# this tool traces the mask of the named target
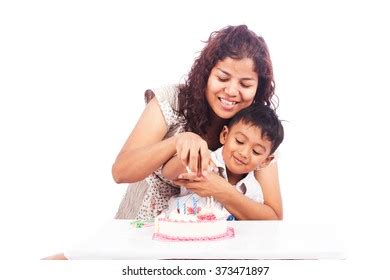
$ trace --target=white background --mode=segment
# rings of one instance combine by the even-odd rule
[[[390,91],[387,83],[390,63],[387,13],[384,5],[378,1],[343,3],[312,3],[308,1],[277,3],[257,1],[225,1],[144,1],[140,4],[130,1],[6,1],[0,3],[0,209],[2,227],[0,258],[24,265],[42,257],[62,251],[72,244],[94,232],[103,222],[114,216],[127,185],[115,185],[111,175],[111,168],[116,156],[144,108],[143,93],[145,89],[182,81],[210,33],[227,25],[245,24],[264,37],[268,44],[273,62],[277,94],[280,100],[279,115],[285,122],[286,136],[280,150],[279,168],[286,222],[295,223],[323,223],[336,225],[345,238],[348,258],[344,263],[347,273],[370,275],[384,269],[382,262],[389,252],[385,229],[387,201],[385,190],[390,185],[387,174],[388,146],[387,120],[389,116],[386,100]]]

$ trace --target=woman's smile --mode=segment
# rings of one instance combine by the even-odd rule
[[[235,110],[234,109],[235,105],[239,103],[235,101],[229,101],[229,100],[222,97],[218,97],[219,100],[223,109],[227,111]]]

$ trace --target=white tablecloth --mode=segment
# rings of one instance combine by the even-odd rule
[[[177,242],[158,241],[152,239],[153,226],[140,228],[133,227],[130,220],[112,220],[104,224],[101,229],[92,236],[77,244],[64,253],[70,259],[179,259],[341,259],[345,258],[342,241],[338,234],[335,226],[323,225],[303,225],[291,224],[281,221],[239,221],[229,222],[235,231],[235,238],[217,241]]]

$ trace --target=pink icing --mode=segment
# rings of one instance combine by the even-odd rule
[[[153,234],[153,238],[154,240],[165,241],[207,241],[220,240],[233,238],[235,234],[234,235],[234,230],[232,227],[228,227],[226,232],[220,235],[213,236],[197,237],[177,237],[166,235],[167,234],[155,233]]]
[[[210,213],[206,214],[199,215],[196,217],[200,220],[205,220],[209,221],[216,220],[216,216],[212,213]]]
[[[158,221],[164,221],[174,223],[195,223],[206,222],[210,223],[211,222],[215,222],[219,220],[214,219],[210,220],[206,219],[198,219],[197,221],[185,221],[179,220],[181,221],[176,220],[172,220],[168,218],[158,218]],[[199,216],[197,217],[199,218]]]
[[[194,208],[192,207],[187,207],[187,213],[190,214],[196,214],[194,212]],[[197,213],[199,213],[200,212],[202,208],[200,207],[195,208],[197,209]]]

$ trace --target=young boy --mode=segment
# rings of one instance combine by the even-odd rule
[[[224,126],[220,135],[220,141],[223,146],[210,154],[212,161],[209,165],[223,177],[240,192],[249,198],[259,203],[264,203],[263,196],[261,187],[254,176],[254,171],[267,166],[274,158],[274,153],[283,140],[284,134],[283,126],[274,111],[267,106],[255,103],[249,107],[242,110],[233,117],[227,126]],[[188,213],[197,211],[206,206],[207,201],[206,197],[201,197],[195,193],[188,190],[184,187],[180,187],[180,193],[178,197],[171,198],[169,202],[169,211],[176,209],[181,212]],[[179,175],[188,171],[183,165],[177,157],[174,157],[163,166],[162,175],[168,179],[173,180],[177,180]],[[234,219],[226,209],[225,210],[229,220]],[[216,205],[223,209],[223,205],[217,202]]]

